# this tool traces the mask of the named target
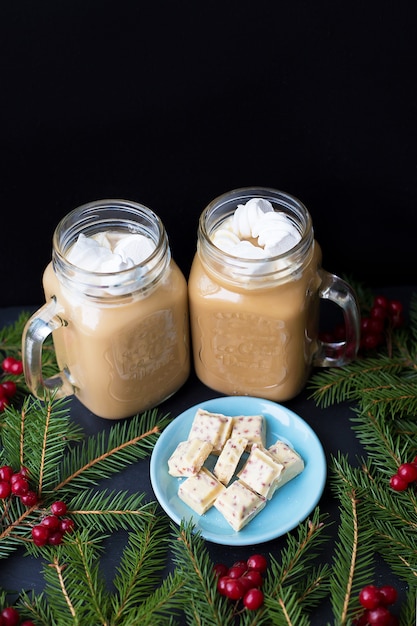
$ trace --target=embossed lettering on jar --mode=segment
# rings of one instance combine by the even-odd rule
[[[243,188],[227,193],[211,202],[200,216],[198,232],[197,249],[192,265],[188,285],[192,341],[196,374],[202,382],[221,393],[257,396],[277,401],[285,401],[297,395],[304,387],[312,366],[340,365],[356,356],[359,336],[359,310],[354,292],[342,279],[321,269],[322,252],[314,236],[311,217],[305,206],[297,199],[280,191],[264,188]],[[333,347],[318,340],[320,298],[330,299],[342,307],[346,328],[346,341],[336,352]]]

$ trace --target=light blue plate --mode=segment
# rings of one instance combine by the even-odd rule
[[[304,521],[319,502],[326,482],[327,470],[325,456],[321,443],[311,427],[295,413],[281,405],[264,399],[242,396],[229,396],[205,401],[186,410],[172,421],[159,437],[151,457],[150,466],[151,483],[157,499],[162,507],[175,523],[179,524],[182,519],[191,520],[204,538],[214,543],[234,546],[254,545],[274,539],[295,528],[300,522]],[[276,491],[273,497],[259,514],[240,531],[234,531],[222,515],[213,506],[201,517],[177,497],[177,493],[180,482],[186,479],[173,477],[168,472],[168,460],[179,443],[187,439],[193,419],[198,408],[231,416],[263,414],[266,420],[266,447],[270,447],[279,438],[288,444],[301,455],[305,464],[303,472]],[[211,470],[214,466],[216,458],[211,455],[205,465]]]

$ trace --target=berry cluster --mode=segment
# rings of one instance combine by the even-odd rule
[[[29,478],[29,470],[24,466],[16,473],[11,466],[7,465],[0,466],[0,499],[5,499],[11,496],[19,497],[23,504],[30,507],[36,505],[38,501],[38,497],[36,492],[30,489]]]
[[[264,601],[264,595],[261,589],[263,582],[263,575],[267,568],[267,562],[264,556],[260,554],[251,555],[246,561],[237,561],[230,568],[222,563],[214,565],[214,571],[217,577],[217,589],[219,593],[234,601],[242,601],[244,607],[250,610],[255,610],[261,607]]]
[[[359,601],[364,610],[362,614],[354,621],[355,626],[398,626],[399,622],[398,618],[392,614],[388,607],[396,602],[397,598],[397,592],[395,588],[389,585],[386,585],[378,587],[374,585],[367,585],[361,589],[359,596]]]
[[[389,299],[382,295],[376,295],[370,308],[369,315],[361,318],[361,330],[360,349],[366,351],[376,349],[384,343],[385,336],[385,332],[387,328],[393,329],[402,326],[404,321],[403,312],[403,305],[399,300]]]
[[[367,315],[362,315],[360,326],[360,341],[359,352],[363,354],[376,349],[384,344],[388,332],[393,329],[401,327],[404,322],[403,305],[399,300],[389,299],[382,295],[376,295],[373,300],[372,304]],[[320,339],[328,343],[335,343],[346,340],[346,334],[344,324],[338,324],[331,332],[320,332]],[[337,349],[334,356],[337,356],[338,351]]]
[[[34,526],[31,531],[33,542],[39,547],[46,545],[58,545],[62,543],[64,535],[73,531],[74,527],[74,523],[72,519],[64,517],[67,511],[67,505],[62,501],[54,501],[51,506],[49,514],[43,517],[40,523]]]
[[[0,383],[0,412],[2,412],[9,403],[16,393],[17,389],[16,383],[12,380],[5,380]],[[3,361],[1,366],[5,374],[14,375],[21,375],[23,372],[23,366],[22,361],[8,355]]]
[[[396,474],[392,475],[389,482],[391,488],[395,491],[399,492],[404,491],[411,485],[417,485],[417,455],[412,462],[404,463],[399,466],[397,470]]]
[[[0,611],[0,626],[35,626],[34,622],[30,620],[21,621],[20,615],[17,609],[12,606],[7,606]]]

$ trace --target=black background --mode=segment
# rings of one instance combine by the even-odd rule
[[[339,2],[279,1],[167,2],[131,0],[50,0],[38,1],[3,1],[0,10],[1,120],[0,203],[2,211],[1,244],[4,280],[0,295],[0,306],[42,303],[41,275],[50,258],[52,233],[60,218],[77,206],[93,200],[119,197],[141,202],[159,214],[166,226],[174,257],[187,276],[194,252],[198,217],[209,200],[237,186],[267,185],[297,195],[309,208],[324,255],[324,266],[335,273],[352,275],[370,285],[402,285],[415,283],[417,178],[416,11],[414,2]]]

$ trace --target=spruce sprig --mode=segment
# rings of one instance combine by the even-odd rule
[[[215,576],[206,545],[199,531],[195,532],[192,522],[182,521],[179,527],[172,526],[172,530],[176,539],[172,543],[173,559],[176,569],[184,583],[183,590],[187,597],[187,601],[184,606],[184,610],[188,623],[203,626],[231,626],[234,622],[234,606],[224,597],[217,593]]]
[[[112,426],[109,432],[103,431],[84,440],[80,446],[72,446],[62,460],[61,478],[54,491],[64,488],[69,493],[77,493],[87,485],[96,484],[103,479],[117,473],[131,464],[149,456],[159,435],[170,420],[168,415],[161,416],[159,410],[155,409],[135,416],[127,422],[123,421]]]
[[[103,549],[102,538],[93,539],[86,529],[75,533],[68,541],[52,550],[43,567],[45,591],[39,595],[23,593],[18,602],[27,615],[43,626],[83,626],[87,624],[97,626],[139,626],[143,624],[165,625],[173,622],[173,616],[182,608],[182,598],[180,593],[183,583],[175,573],[170,575],[161,584],[161,573],[165,563],[167,543],[162,539],[167,523],[156,516],[149,518],[142,534],[130,533],[111,590],[100,571],[100,559]]]
[[[309,519],[299,525],[295,531],[286,536],[286,546],[276,555],[270,554],[270,567],[268,571],[265,588],[266,594],[266,605],[270,619],[274,619],[273,623],[279,626],[291,624],[307,624],[312,611],[329,592],[330,578],[330,571],[327,564],[320,564],[318,558],[325,544],[329,538],[327,534],[327,516],[321,514],[317,507]]]
[[[351,622],[358,612],[358,604],[357,599],[360,589],[372,580],[375,554],[375,547],[374,528],[366,508],[362,506],[363,494],[367,487],[353,478],[355,471],[349,464],[346,456],[339,454],[338,457],[332,457],[332,473],[331,486],[339,502],[340,522],[338,528],[338,536],[334,553],[330,589],[330,596],[336,626],[342,626]]]

